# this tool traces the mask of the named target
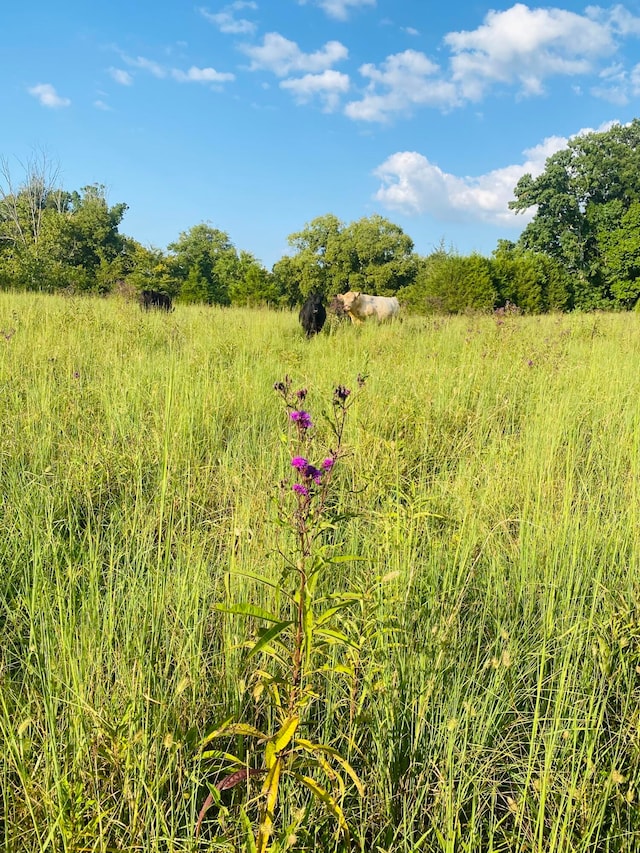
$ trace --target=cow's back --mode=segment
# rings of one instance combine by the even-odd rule
[[[361,294],[352,306],[351,310],[354,315],[360,319],[364,319],[370,317],[376,318],[379,322],[391,319],[397,315],[399,311],[399,303],[396,297],[387,297]]]

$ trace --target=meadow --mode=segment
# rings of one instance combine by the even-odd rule
[[[354,389],[358,373],[368,378],[349,415],[333,499],[343,516],[329,543],[337,555],[355,555],[322,577],[327,590],[353,591],[358,606],[345,609],[341,628],[351,637],[348,665],[318,683],[320,710],[305,724],[347,759],[363,783],[364,797],[348,784],[340,799],[351,833],[351,849],[362,853],[640,851],[640,313],[417,318],[384,326],[331,325],[307,342],[293,312],[178,306],[174,313],[146,312],[123,300],[0,293],[0,848],[8,853],[148,851],[239,851],[240,804],[255,801],[261,788],[252,781],[222,793],[195,833],[198,814],[219,770],[201,747],[206,734],[230,717],[259,722],[271,714],[254,683],[257,659],[247,660],[245,643],[260,626],[219,608],[230,601],[281,608],[278,580],[288,544],[278,521],[279,484],[290,472],[286,418],[272,386],[286,375],[309,392],[306,402],[322,439],[321,412],[339,383]],[[347,851],[330,813],[285,779],[271,849]],[[257,762],[250,739],[237,735],[224,747]]]

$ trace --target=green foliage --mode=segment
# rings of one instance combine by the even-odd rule
[[[491,260],[492,275],[502,304],[512,303],[526,313],[543,313],[550,310],[559,311],[568,310],[571,306],[573,296],[569,277],[560,262],[546,254],[520,249],[514,244],[507,241],[499,241],[498,247]]]
[[[215,721],[245,721],[281,747],[289,733],[272,702],[265,673],[287,672],[279,641],[289,641],[296,607],[279,582],[296,540],[290,526],[274,524],[283,477],[291,518],[291,453],[270,383],[285,370],[309,387],[308,410],[320,414],[328,376],[354,376],[367,358],[366,404],[351,408],[327,509],[337,526],[321,531],[325,564],[314,594],[318,618],[352,642],[328,644],[308,674],[315,690],[284,754],[298,741],[300,766],[280,775],[271,841],[291,850],[343,853],[634,852],[640,832],[638,747],[640,426],[639,316],[636,312],[534,316],[407,317],[400,325],[344,327],[308,342],[300,335],[296,312],[177,305],[173,314],[139,312],[121,300],[0,292],[0,469],[0,849],[16,853],[147,850],[231,853],[252,848],[266,775],[265,744],[245,729],[202,745]],[[313,780],[339,804],[352,837],[349,849],[337,819],[301,777]],[[325,745],[347,761],[363,784],[364,798],[333,752],[317,753],[302,767],[303,741]],[[214,749],[242,760],[240,783],[227,779],[225,758]],[[318,450],[334,444],[327,422],[316,417]],[[209,793],[213,801],[195,839],[199,811]],[[339,772],[346,789],[328,775],[325,766]],[[295,564],[285,590],[294,590]]]
[[[393,295],[399,288],[408,286],[415,277],[417,264],[412,241],[400,228],[379,215],[363,218],[346,226],[332,214],[313,219],[302,231],[289,235],[289,243],[298,252],[274,267],[274,273],[283,281],[286,293],[293,295],[297,286],[301,302],[312,290],[328,296],[352,290],[376,294]]]
[[[523,249],[542,252],[559,261],[574,280],[573,304],[579,308],[599,308],[614,305],[624,307],[633,301],[634,286],[618,276],[634,275],[633,265],[622,260],[622,255],[632,258],[635,251],[633,229],[629,230],[624,219],[626,213],[640,198],[640,120],[636,119],[627,125],[615,125],[607,131],[573,137],[566,148],[548,158],[544,172],[534,180],[529,173],[520,179],[514,190],[516,198],[510,205],[515,211],[524,211],[536,205],[537,210],[533,219],[523,231],[519,243]],[[616,233],[617,248],[612,247],[611,231]]]
[[[283,554],[284,567],[276,589],[282,602],[280,611],[273,613],[247,604],[223,605],[221,611],[259,620],[258,639],[248,641],[247,665],[251,662],[246,682],[252,686],[253,699],[266,697],[266,706],[273,721],[273,732],[263,732],[252,722],[225,722],[203,740],[204,747],[217,739],[240,735],[255,739],[263,754],[263,768],[247,769],[243,758],[216,750],[204,752],[204,756],[224,761],[225,774],[216,787],[221,790],[249,779],[252,774],[264,776],[254,841],[248,845],[258,853],[280,850],[292,827],[286,829],[279,840],[271,840],[276,822],[276,809],[285,778],[309,792],[335,819],[349,846],[349,829],[341,806],[346,792],[345,775],[354,783],[360,796],[364,796],[363,786],[349,762],[332,746],[299,734],[311,730],[313,719],[327,715],[326,680],[349,670],[344,665],[354,641],[340,629],[339,618],[361,598],[352,592],[325,594],[321,582],[335,564],[356,558],[333,556],[333,548],[323,541],[327,532],[337,530],[337,508],[329,512],[331,483],[341,459],[343,435],[349,410],[355,397],[343,386],[336,387],[329,413],[324,415],[332,434],[332,447],[318,468],[307,460],[318,451],[310,414],[303,409],[307,388],[293,393],[289,377],[274,386],[282,398],[293,435],[289,440],[295,484],[281,481],[281,525],[291,531],[291,552]],[[211,793],[199,814],[196,835],[209,804],[216,799]],[[320,769],[327,778],[321,785],[315,777]],[[358,377],[360,388],[365,379]],[[302,828],[300,819],[295,830]]]
[[[640,202],[635,201],[619,219],[617,226],[603,231],[602,239],[604,262],[611,292],[619,304],[627,308],[634,307],[640,296]]]
[[[493,282],[491,264],[489,260],[476,253],[469,256],[462,256],[441,248],[419,263],[415,282],[401,292],[400,297],[410,308],[419,313],[460,313],[467,310],[484,311],[493,309],[497,300],[497,292]]]
[[[85,186],[80,192],[69,193],[55,187],[46,158],[28,163],[24,183],[15,189],[7,165],[3,167],[4,186],[0,188],[0,278],[7,286],[20,289],[53,291],[66,288],[83,291],[90,290],[105,292],[112,288],[120,271],[120,260],[125,248],[125,240],[117,230],[127,207],[124,203],[108,208],[104,187],[100,185]]]

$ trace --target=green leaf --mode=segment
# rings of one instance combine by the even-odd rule
[[[247,853],[256,853],[256,846],[251,823],[243,806],[240,806],[240,817],[245,836],[246,848]]]
[[[334,564],[338,564],[347,562],[362,561],[367,561],[368,558],[356,555],[339,555],[330,558],[327,562]]]
[[[298,727],[300,721],[298,716],[294,716],[287,719],[275,736],[274,740],[274,744],[276,752],[279,752],[286,748],[292,739]]]
[[[359,646],[345,634],[334,629],[324,628],[326,629],[316,631],[316,636],[324,638],[327,641],[331,643],[338,643],[350,646],[355,649],[359,649]]]
[[[254,580],[259,583],[272,588],[277,589],[281,592],[290,597],[277,581],[273,581],[263,577],[256,573],[253,573],[243,569],[242,571],[234,569],[232,573],[233,577],[242,577]]]
[[[230,764],[235,765],[244,766],[245,762],[237,756],[220,750],[210,749],[212,750],[207,750],[201,753],[201,758],[206,759],[210,758],[223,759]]]
[[[296,747],[300,746],[307,751],[314,754],[321,753],[331,756],[340,765],[353,781],[357,789],[360,796],[364,798],[364,786],[355,771],[347,760],[334,748],[327,745],[314,743],[306,739],[298,738],[295,743]]]
[[[288,620],[277,623],[263,633],[248,654],[248,659],[264,649],[269,643],[289,626],[294,623],[292,620]],[[270,653],[275,654],[275,653],[272,649]]]
[[[287,661],[277,652],[277,650],[270,645],[266,645],[259,650],[264,654],[270,657],[279,663],[281,667],[286,669],[287,665]]]
[[[254,605],[247,603],[240,603],[228,606],[221,604],[216,605],[216,609],[221,612],[238,615],[251,616],[275,623],[280,622],[280,617],[270,613]]]
[[[228,725],[232,723],[233,717],[229,717],[216,729],[209,733],[202,742],[202,746],[211,740],[221,735],[225,732]]]
[[[353,600],[344,600],[324,611],[323,613],[316,617],[316,626],[320,626],[342,609],[347,606],[353,604]]]
[[[330,672],[334,674],[339,674],[346,675],[350,677],[354,677],[354,671],[353,667],[347,665],[341,664],[331,665],[333,664],[325,664],[317,669],[318,672]]]
[[[203,746],[212,740],[218,737],[237,735],[256,737],[262,740],[268,740],[270,737],[254,727],[244,723],[232,723],[228,722],[204,738],[201,745]]]
[[[315,798],[322,802],[325,807],[337,820],[341,829],[348,835],[348,827],[341,808],[335,799],[311,777],[296,773],[292,773],[293,777],[313,794]]]

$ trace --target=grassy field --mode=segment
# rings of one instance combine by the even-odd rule
[[[241,804],[260,794],[240,784],[208,811],[198,839],[193,828],[215,776],[215,768],[199,749],[203,736],[228,716],[259,722],[270,712],[254,692],[243,644],[256,625],[216,609],[231,600],[276,607],[279,590],[246,577],[255,573],[275,583],[282,568],[282,540],[277,521],[278,483],[291,471],[283,409],[272,387],[287,374],[309,390],[306,407],[318,415],[338,383],[353,387],[358,372],[369,378],[350,414],[334,497],[346,516],[335,537],[335,552],[363,558],[337,565],[324,584],[362,594],[342,626],[353,638],[350,674],[322,682],[319,712],[306,725],[350,760],[365,785],[363,799],[347,786],[343,803],[355,850],[366,852],[640,851],[640,314],[408,320],[391,326],[336,327],[307,342],[293,313],[179,306],[173,314],[145,313],[124,301],[0,294],[0,300],[0,849],[8,851],[229,851],[243,849],[236,835]],[[346,851],[331,818],[291,783],[280,799],[274,849]],[[248,740],[227,744],[256,764]]]

